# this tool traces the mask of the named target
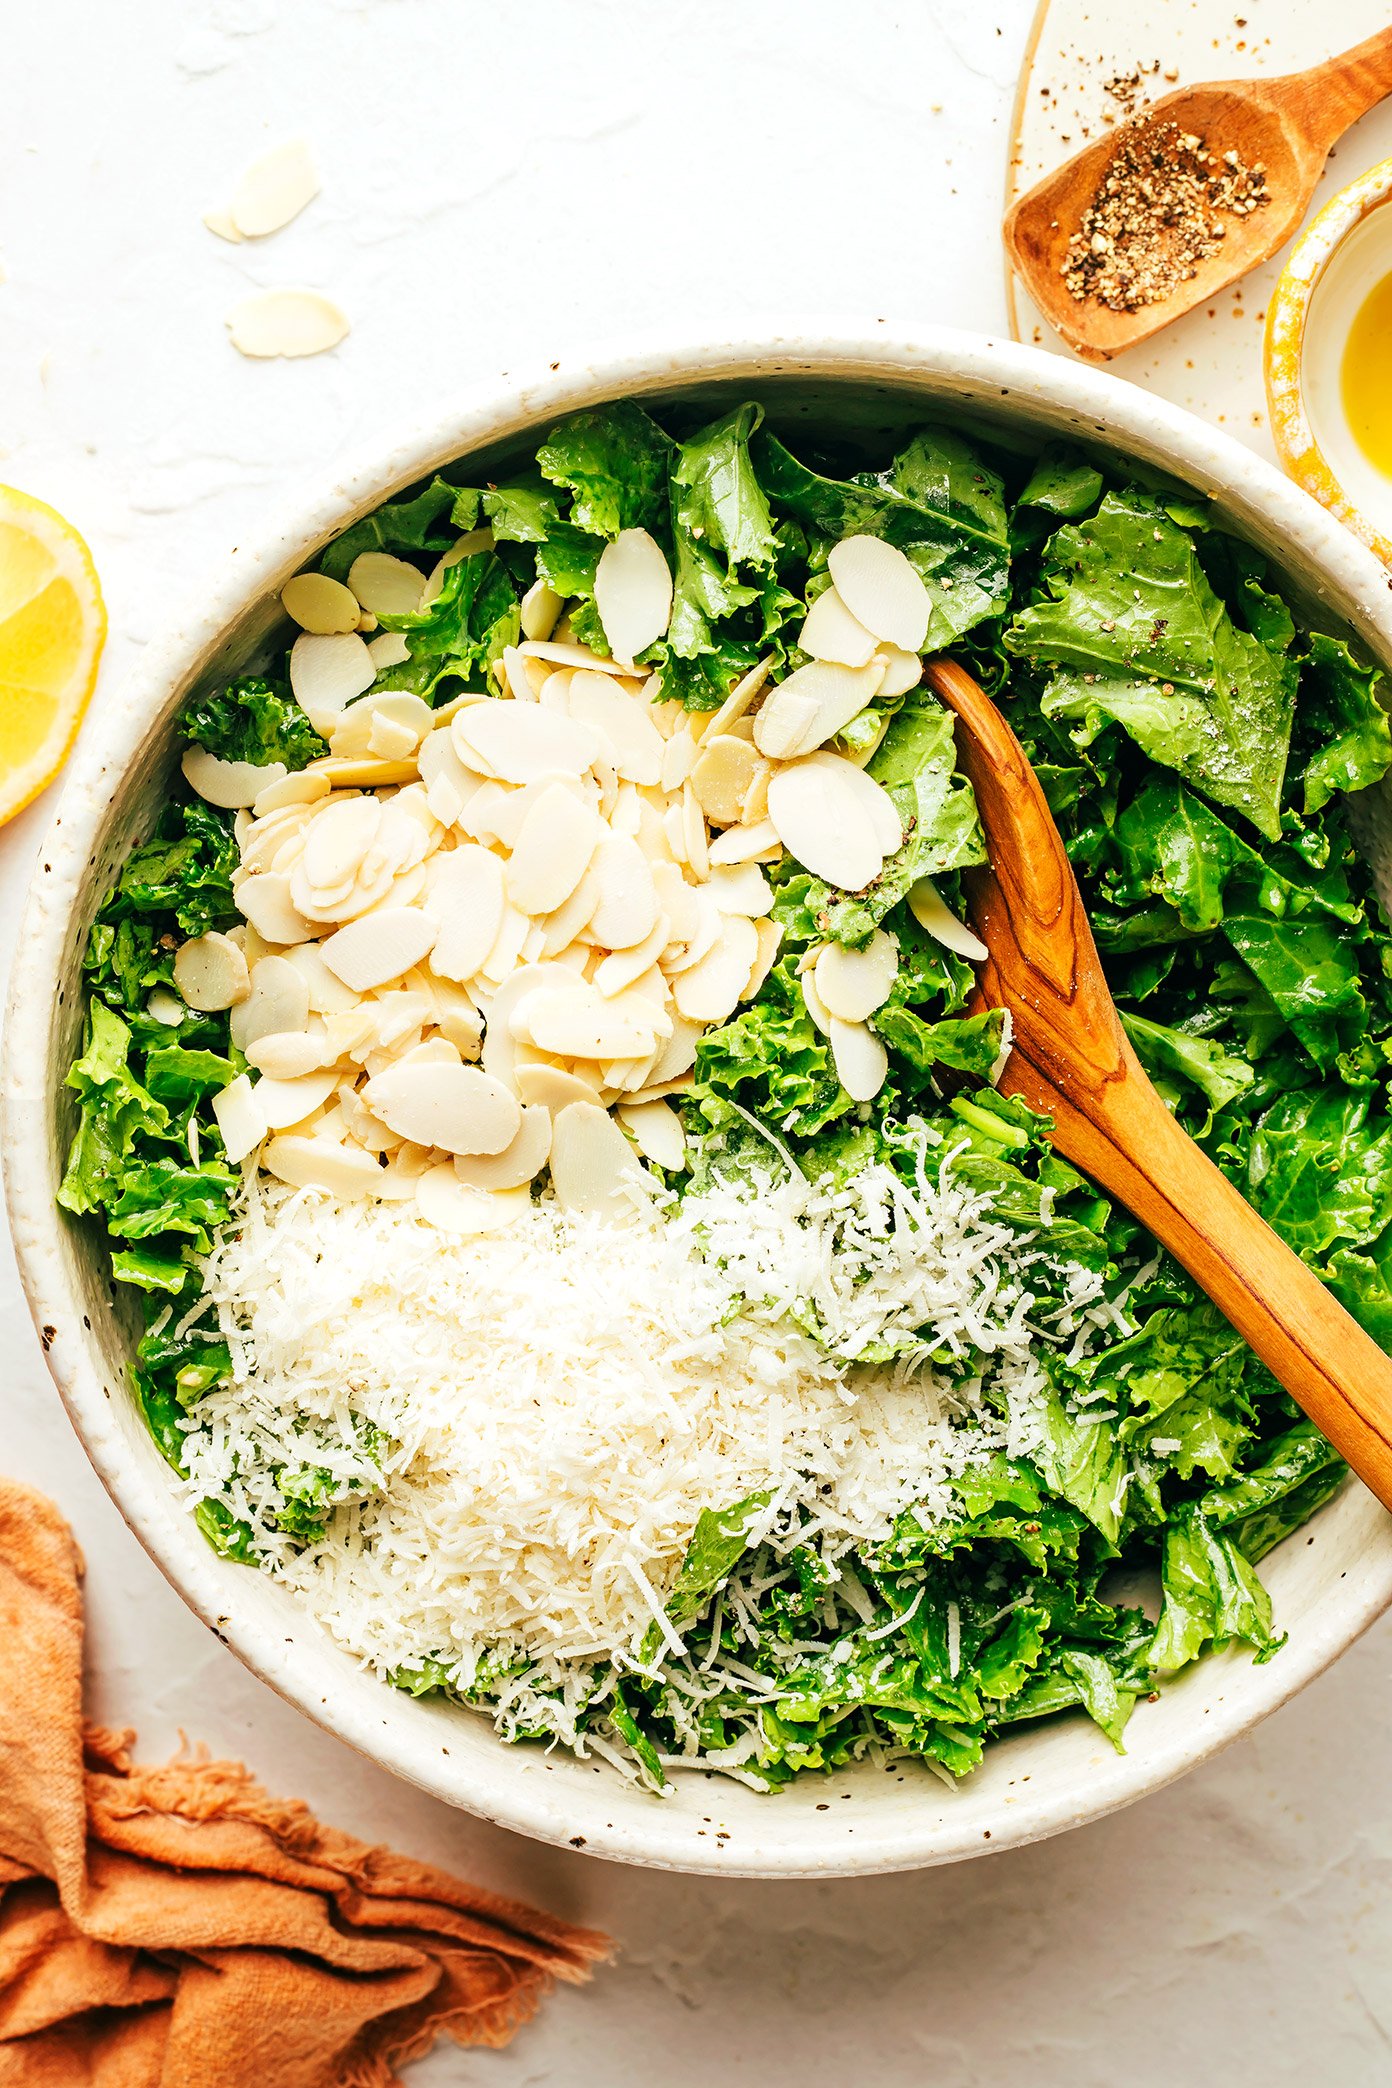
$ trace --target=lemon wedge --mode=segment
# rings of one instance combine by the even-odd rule
[[[86,544],[68,522],[47,505],[11,487],[0,485],[0,824],[9,820],[49,784],[67,757],[93,690],[106,632],[106,614],[95,569]]]

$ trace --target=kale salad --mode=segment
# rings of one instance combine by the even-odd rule
[[[105,1228],[114,1278],[139,1314],[130,1383],[176,1488],[218,1552],[283,1580],[343,1647],[394,1687],[482,1708],[503,1736],[593,1751],[660,1792],[683,1765],[721,1770],[763,1789],[864,1758],[962,1776],[1016,1723],[1081,1710],[1119,1747],[1134,1706],[1208,1649],[1238,1642],[1266,1661],[1283,1643],[1259,1563],[1343,1483],[1341,1462],[1208,1300],[1137,1224],[1050,1149],[1050,1122],[998,1093],[1009,1027],[971,1004],[978,959],[961,880],[985,849],[947,714],[922,681],[924,656],[955,654],[997,699],[1032,758],[1067,845],[1127,1036],[1181,1124],[1378,1341],[1392,1348],[1392,946],[1350,829],[1349,801],[1392,765],[1378,674],[1336,636],[1306,628],[1266,563],[1185,489],[1069,447],[1024,457],[935,424],[870,455],[744,404],[710,422],[625,402],[566,419],[500,484],[440,475],[356,523],[283,590],[284,621],[259,670],[197,692],[179,717],[182,765],[153,833],[129,855],[90,932],[84,1047],[67,1076],[79,1113],[60,1201]]]

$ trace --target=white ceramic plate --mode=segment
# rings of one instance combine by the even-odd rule
[[[170,769],[172,717],[194,686],[238,668],[276,622],[278,588],[345,524],[436,467],[464,458],[473,479],[563,413],[625,394],[722,402],[758,395],[783,423],[874,430],[941,415],[1021,445],[1070,434],[1162,468],[1215,500],[1223,517],[1276,561],[1322,621],[1349,629],[1392,667],[1392,598],[1383,568],[1307,496],[1234,442],[1177,409],[1113,379],[1029,349],[941,330],[907,338],[817,334],[704,347],[671,344],[548,372],[463,407],[332,486],[257,543],[240,545],[196,607],[147,650],[137,674],[89,727],[40,858],[12,981],[3,1079],[6,1180],[19,1263],[53,1374],[94,1464],[140,1540],[197,1612],[270,1685],[362,1752],[449,1802],[524,1833],[613,1858],[671,1868],[775,1876],[839,1876],[946,1862],[1035,1839],[1086,1821],[1163,1785],[1243,1732],[1312,1679],[1392,1601],[1392,1523],[1355,1482],[1263,1566],[1289,1646],[1265,1667],[1234,1653],[1201,1662],[1134,1716],[1120,1757],[1082,1715],[1023,1729],[991,1748],[985,1767],[954,1792],[912,1766],[808,1778],[771,1797],[704,1773],[684,1775],[665,1801],[635,1790],[606,1765],[501,1744],[484,1718],[401,1695],[360,1672],[267,1578],[217,1558],[177,1502],[124,1384],[125,1341],[95,1227],[66,1221],[53,1202],[72,1118],[62,1083],[81,1016],[80,958],[90,918],[118,864],[152,819]]]

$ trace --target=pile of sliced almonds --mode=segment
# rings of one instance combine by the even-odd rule
[[[803,629],[809,662],[773,686],[765,662],[746,675],[716,712],[687,713],[634,658],[667,630],[673,583],[660,547],[645,531],[626,530],[601,557],[595,594],[616,658],[575,643],[557,597],[539,585],[523,601],[521,641],[502,655],[500,697],[468,693],[435,710],[409,692],[370,693],[379,672],[409,656],[409,642],[375,623],[428,601],[449,562],[481,546],[486,531],[461,540],[430,577],[382,552],[359,557],[345,583],[306,573],[286,584],[282,605],[302,629],[290,655],[291,688],[330,750],[301,771],[229,762],[191,746],[183,773],[205,800],[237,811],[239,927],[184,943],[174,981],[189,1008],[231,1011],[231,1035],[259,1077],[234,1079],[213,1104],[231,1162],[253,1155],[279,1179],[344,1195],[415,1199],[427,1218],[462,1233],[508,1224],[545,1166],[564,1205],[610,1211],[630,1201],[643,1176],[633,1149],[669,1172],[683,1165],[683,1128],[668,1098],[689,1088],[699,1036],[757,993],[780,947],[764,865],[788,853],[828,883],[854,892],[873,880],[904,837],[894,802],[859,766],[826,746],[882,689],[900,693],[918,679],[929,599],[907,558],[874,538],[842,542]],[[862,951],[823,946],[804,959],[802,989],[849,1094],[868,1101],[885,1079],[886,1056],[868,1021],[894,985],[897,945],[881,930]],[[915,889],[945,942],[970,936],[928,889]],[[181,1009],[162,992],[149,1012],[177,1022]]]

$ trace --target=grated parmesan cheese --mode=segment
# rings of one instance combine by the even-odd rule
[[[725,1654],[693,1666],[662,1608],[702,1510],[770,1493],[752,1540],[819,1544],[851,1609],[875,1610],[847,1555],[884,1538],[910,1503],[926,1521],[953,1510],[952,1480],[999,1448],[1029,1448],[1041,1379],[1021,1238],[950,1177],[906,1187],[887,1166],[870,1166],[848,1187],[768,1180],[716,1181],[678,1206],[622,1226],[563,1212],[548,1194],[502,1232],[448,1241],[410,1205],[336,1200],[250,1173],[236,1215],[205,1264],[206,1290],[233,1358],[232,1379],[199,1404],[185,1444],[190,1499],[216,1492],[253,1530],[267,1564],[342,1645],[382,1675],[438,1658],[461,1688],[487,1678],[503,1731],[542,1728],[570,1741],[608,1666],[632,1666],[654,1620],[691,1718],[702,1699],[742,1682],[753,1715],[777,1684]],[[301,1547],[276,1529],[282,1474],[310,1465],[328,1472],[344,1497],[322,1538]],[[737,1635],[755,1636],[751,1594],[736,1576],[721,1597]],[[1095,1302],[1095,1280],[1077,1271],[1076,1312]]]

